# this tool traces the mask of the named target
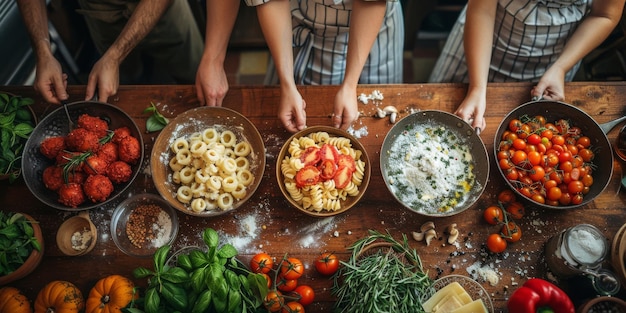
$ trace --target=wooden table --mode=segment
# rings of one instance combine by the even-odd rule
[[[307,271],[299,283],[312,285],[316,292],[316,302],[307,308],[307,312],[328,312],[334,303],[330,291],[331,281],[315,272],[312,262],[322,251],[337,252],[344,261],[348,258],[347,246],[367,234],[368,229],[388,231],[397,238],[417,230],[422,223],[432,220],[440,234],[447,225],[456,222],[461,233],[459,246],[444,244],[443,235],[428,247],[424,242],[410,241],[421,257],[430,276],[434,278],[449,274],[469,275],[467,268],[492,267],[500,281],[493,286],[479,277],[478,281],[490,292],[497,312],[506,310],[506,301],[511,292],[530,277],[545,277],[546,271],[543,259],[543,245],[551,236],[568,227],[584,222],[598,226],[609,240],[624,222],[625,194],[619,191],[621,167],[618,161],[614,162],[614,174],[606,190],[586,207],[568,211],[528,208],[528,214],[520,222],[523,232],[522,241],[509,245],[505,253],[495,255],[484,252],[483,244],[488,234],[498,230],[482,221],[482,208],[495,203],[497,193],[504,188],[504,182],[497,171],[493,158],[493,136],[502,118],[516,106],[529,100],[530,84],[522,83],[491,84],[488,89],[487,127],[481,135],[491,159],[491,173],[487,188],[480,199],[472,208],[458,215],[442,218],[428,218],[409,211],[396,202],[384,184],[379,167],[379,155],[382,142],[391,125],[388,119],[374,118],[375,104],[358,104],[363,116],[352,127],[363,135],[359,137],[372,161],[372,178],[366,194],[359,204],[349,211],[333,218],[321,219],[308,216],[297,211],[282,197],[275,178],[275,166],[280,148],[289,136],[276,117],[280,89],[273,87],[232,87],[223,105],[241,112],[255,124],[265,141],[267,165],[261,186],[246,205],[234,212],[216,218],[197,218],[179,212],[180,232],[173,249],[188,245],[201,243],[200,232],[207,227],[212,227],[237,247],[245,263],[257,252],[265,251],[278,258],[287,253],[304,261]],[[115,273],[130,277],[133,269],[139,266],[151,267],[151,259],[129,257],[117,249],[109,233],[109,219],[117,201],[92,210],[90,214],[100,233],[95,249],[87,255],[76,257],[63,257],[55,243],[56,230],[62,222],[74,214],[46,207],[31,194],[22,180],[12,183],[0,181],[0,201],[3,210],[27,212],[40,221],[45,235],[45,254],[42,264],[29,276],[10,285],[21,288],[31,300],[48,281],[60,279],[73,282],[86,294],[99,278]],[[153,101],[164,115],[172,117],[197,105],[194,86],[121,86],[117,95],[109,100],[132,116],[143,131],[147,115],[142,112]],[[408,109],[436,109],[452,112],[464,97],[466,85],[456,84],[416,84],[412,85],[361,85],[357,91],[367,94],[379,89],[385,97],[381,105],[395,105],[405,116]],[[566,85],[567,101],[583,109],[599,123],[604,123],[623,115],[626,101],[626,83],[620,82],[592,83],[570,83]],[[329,125],[336,86],[308,86],[299,88],[307,103],[308,125]],[[58,107],[43,102],[31,87],[4,86],[3,90],[35,99],[34,109],[40,118]],[[131,193],[147,192],[157,193],[150,175],[142,171],[131,187]],[[143,133],[143,139],[147,149],[145,166],[147,166],[152,145],[158,133]],[[71,101],[84,98],[84,86],[69,86]],[[607,135],[612,143],[618,132],[616,128]]]

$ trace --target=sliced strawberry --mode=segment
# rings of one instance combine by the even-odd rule
[[[353,171],[351,171],[349,167],[344,166],[340,166],[337,170],[333,178],[333,179],[335,183],[335,187],[339,189],[345,188],[352,179],[352,175]]]
[[[320,176],[323,181],[327,181],[328,180],[333,179],[334,176],[337,169],[337,166],[334,160],[323,160],[320,166],[319,167],[320,172]]]
[[[306,166],[312,165],[316,165],[319,162],[320,158],[320,150],[318,147],[312,146],[306,149],[302,154],[300,158],[301,158],[302,163]]]
[[[328,144],[324,144],[320,149],[320,156],[322,161],[326,160],[330,160],[335,163],[337,162],[339,153],[337,149],[334,145]]]
[[[296,181],[296,185],[300,188],[305,186],[312,185],[316,184],[320,179],[320,172],[318,168],[314,166],[310,165],[306,166],[297,172],[295,179]]]
[[[338,167],[348,167],[352,173],[356,170],[356,165],[355,161],[351,156],[343,154],[340,154],[337,163]]]

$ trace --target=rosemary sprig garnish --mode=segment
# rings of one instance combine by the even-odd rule
[[[357,241],[348,248],[352,250],[352,256],[348,262],[341,262],[343,266],[339,270],[334,276],[334,282],[331,292],[338,298],[335,307],[335,312],[424,312],[421,303],[428,299],[434,291],[431,287],[433,282],[423,270],[421,261],[416,251],[409,246],[406,235],[403,235],[403,241],[397,241],[391,235],[369,230],[369,236]],[[368,246],[377,242],[383,242],[389,244],[389,246],[367,254],[362,253]]]
[[[69,161],[63,165],[63,177],[65,184],[68,184],[69,180],[69,175],[71,171],[73,173],[76,169],[80,167],[83,162],[90,156],[92,155],[92,151],[88,151],[80,154],[69,157],[63,156],[64,160],[65,159]]]
[[[100,146],[101,145],[105,145],[103,144],[107,143],[112,140],[113,136],[114,136],[114,132],[110,130],[107,130],[107,135],[99,139]]]

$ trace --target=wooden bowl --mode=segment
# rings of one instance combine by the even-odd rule
[[[264,173],[266,161],[265,150],[263,139],[255,126],[244,116],[238,112],[229,108],[202,106],[187,111],[180,114],[162,129],[154,144],[150,162],[152,177],[159,194],[173,207],[177,210],[190,215],[202,217],[209,217],[231,212],[245,203],[254,193],[260,184]],[[190,203],[184,203],[178,200],[177,191],[181,185],[175,182],[174,176],[176,173],[170,165],[170,161],[176,156],[171,147],[178,138],[184,138],[188,140],[192,135],[201,133],[211,128],[221,134],[231,130],[235,135],[237,143],[248,142],[251,150],[246,157],[253,180],[245,189],[245,196],[238,200],[234,200],[228,208],[193,211]],[[221,154],[218,158],[225,160]],[[200,169],[193,168],[194,173]],[[201,167],[207,167],[206,163]],[[225,193],[220,190],[219,194]]]
[[[355,137],[340,129],[327,126],[312,126],[292,135],[285,143],[281,149],[277,158],[276,171],[277,181],[282,193],[289,203],[300,211],[311,216],[322,217],[331,216],[345,212],[357,204],[364,194],[370,181],[371,171],[371,164],[366,149]],[[344,154],[348,150],[357,152],[357,156],[352,158],[357,162],[357,170],[352,173],[352,181],[358,190],[351,190],[352,195],[348,194],[344,197],[334,197],[335,193],[341,194],[351,188],[350,184],[343,189],[337,188],[331,183],[332,179],[322,182],[323,178],[314,185],[301,188],[296,187],[295,178],[298,169],[289,165],[289,159],[299,158],[307,147],[314,142],[316,147],[321,148],[326,142],[337,147],[342,145],[341,141],[345,142],[346,138],[349,144],[343,152],[339,149],[340,154]],[[319,188],[327,193],[315,200],[317,196],[308,190]]]
[[[20,267],[15,271],[9,274],[4,276],[0,276],[0,286],[5,285],[20,279],[26,276],[36,269],[40,263],[43,257],[44,253],[44,243],[41,228],[38,222],[31,216],[24,213],[21,213],[30,221],[34,232],[34,236],[40,244],[41,249],[42,250],[38,251],[34,249],[21,267]]]
[[[625,301],[615,297],[605,296],[601,296],[589,300],[582,304],[576,311],[578,313],[608,312],[626,312],[626,303]]]
[[[63,254],[70,256],[76,256],[83,255],[89,252],[94,248],[97,241],[98,234],[97,229],[90,219],[88,211],[81,211],[79,214],[68,219],[62,223],[57,232],[56,239],[57,245]]]
[[[622,285],[626,285],[626,225],[625,223],[616,233],[613,238],[612,242],[611,251],[611,263],[614,270]]]

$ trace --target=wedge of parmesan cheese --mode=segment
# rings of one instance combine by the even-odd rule
[[[457,282],[452,282],[439,290],[425,302],[422,305],[423,309],[428,313],[489,313],[482,299],[472,299],[465,289]]]
[[[455,309],[454,309],[449,313],[488,313],[488,311],[482,299],[477,299],[475,300],[462,306],[462,307]]]

